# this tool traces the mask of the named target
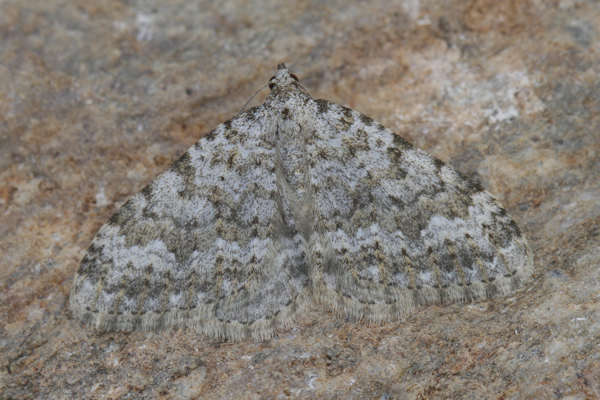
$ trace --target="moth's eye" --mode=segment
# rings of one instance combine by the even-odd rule
[[[294,74],[292,72],[290,75],[295,81],[299,81],[298,77]]]
[[[269,89],[272,89],[270,90],[274,89],[276,85],[274,84],[276,83],[270,82],[268,86],[269,86]]]

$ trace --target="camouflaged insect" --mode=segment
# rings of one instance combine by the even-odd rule
[[[473,301],[510,293],[530,278],[533,268],[532,255],[517,225],[491,195],[449,167],[357,111],[323,100],[314,100],[283,64],[269,83],[271,93],[263,104],[242,113],[222,124],[186,151],[173,165],[132,198],[98,231],[81,263],[70,295],[70,307],[75,316],[100,330],[153,330],[168,327],[189,327],[212,337],[234,340],[250,337],[261,340],[271,337],[277,328],[289,327],[306,304],[316,304],[353,320],[384,321],[402,319],[423,305]]]

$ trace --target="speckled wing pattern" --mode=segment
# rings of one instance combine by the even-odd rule
[[[269,83],[272,92],[263,105],[243,112],[201,139],[170,167],[130,200],[98,231],[81,263],[71,291],[70,308],[76,317],[102,331],[155,330],[170,327],[187,327],[216,338],[236,340],[248,337],[261,340],[271,337],[277,328],[286,328],[310,301],[351,319],[377,321],[401,319],[422,305],[474,301],[512,292],[530,278],[533,270],[532,254],[517,225],[485,190],[459,175],[454,169],[414,147],[365,115],[326,100],[313,100],[283,64]]]
[[[312,106],[316,115],[306,152],[311,168],[309,174],[314,193],[314,234],[310,248],[312,296],[320,302],[352,318],[379,321],[404,318],[419,306],[430,304],[447,304],[489,298],[514,291],[532,275],[532,254],[517,225],[481,186],[473,183],[439,160],[412,145],[363,114],[325,100],[316,100]]]

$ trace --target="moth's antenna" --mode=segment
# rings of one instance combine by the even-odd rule
[[[246,110],[247,107],[250,102],[256,97],[258,93],[264,89],[269,84],[265,84],[262,86],[257,90],[255,92],[247,101],[244,105],[241,110],[242,111]]]

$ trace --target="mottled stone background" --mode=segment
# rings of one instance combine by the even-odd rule
[[[0,399],[47,398],[208,398],[432,399],[437,398],[600,399],[600,2],[592,0],[358,1],[90,1],[24,1],[0,1]],[[324,97],[360,110],[468,175],[477,177],[506,207],[530,239],[537,270],[533,284],[510,298],[464,306],[429,307],[406,321],[372,327],[339,321],[318,309],[299,321],[297,327],[267,342],[218,343],[189,332],[96,334],[70,319],[66,304],[74,273],[94,233],[117,208],[213,126],[237,113],[257,89],[264,85],[278,62],[287,61],[314,97]],[[269,90],[263,90],[251,103],[260,103]]]

